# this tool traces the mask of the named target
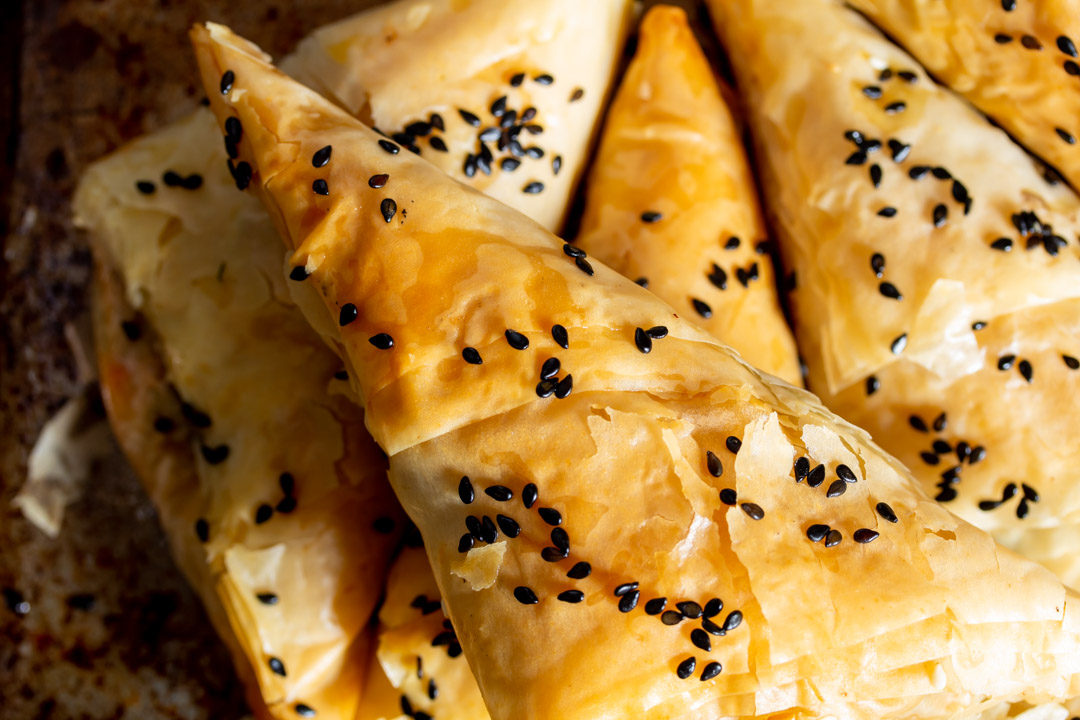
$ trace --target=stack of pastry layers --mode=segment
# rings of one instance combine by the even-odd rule
[[[566,245],[510,209],[457,185],[425,160],[556,229],[581,170],[624,31],[625,3],[524,10],[524,3],[400,3],[318,32],[295,55],[288,69],[346,111],[276,73],[256,49],[219,27],[196,31],[196,46],[215,117],[204,111],[103,161],[84,181],[76,207],[98,242],[100,351],[107,402],[117,432],[158,506],[183,568],[202,593],[248,684],[256,712],[275,717],[484,717],[569,717],[941,717],[1006,712],[1007,702],[1038,703],[1080,694],[1077,598],[1048,572],[1013,555],[935,504],[903,468],[808,395],[751,369],[706,329],[770,372],[797,380],[794,347],[780,315],[748,165],[714,79],[679,11],[655,8],[643,21],[637,53],[613,102],[587,186],[579,241]],[[817,94],[742,74],[758,139],[814,113],[766,114],[783,101],[812,104],[828,123],[841,121]],[[814,226],[789,230],[813,194],[778,171],[766,187],[786,255],[827,235]],[[849,11],[827,3],[778,24],[789,3],[766,1],[743,9],[807,39],[813,20],[841,25],[854,53],[867,60]],[[756,55],[776,28],[720,24],[722,36],[755,68],[772,67]],[[390,571],[375,641],[365,627],[403,531],[406,545]],[[386,453],[392,485],[423,537],[434,574],[385,486]],[[779,39],[776,63],[805,79],[815,67]],[[155,182],[167,168],[204,179],[197,190]],[[796,299],[801,339],[834,316],[806,313]],[[781,139],[772,152],[821,151],[826,144]],[[890,265],[927,275],[919,257],[897,255]],[[939,89],[944,117],[963,107]],[[1071,203],[1071,193],[1038,191],[1048,202]],[[257,191],[271,219],[236,184]],[[812,384],[819,389],[817,353],[809,353]],[[834,175],[806,165],[827,189]],[[291,251],[283,262],[275,225]],[[130,341],[130,322],[149,331]]]

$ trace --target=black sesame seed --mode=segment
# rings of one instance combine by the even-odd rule
[[[316,716],[315,710],[309,706],[303,703],[297,703],[294,707],[295,712],[301,717],[306,718],[312,718]]]
[[[899,163],[903,162],[909,154],[911,149],[911,145],[903,143],[895,139],[890,139],[888,143],[893,161]]]
[[[594,271],[590,263],[583,257],[576,257],[574,260],[577,267],[581,270],[586,274],[590,276],[594,275]]]
[[[938,439],[933,442],[933,447],[935,452],[942,455],[949,453],[952,449],[950,445],[945,440]]]
[[[700,618],[703,612],[702,608],[697,602],[691,601],[684,601],[676,603],[676,607],[683,616],[687,618],[694,619]]]
[[[341,307],[339,314],[339,325],[343,327],[355,321],[358,317],[358,309],[353,303],[347,303]]]
[[[723,608],[723,601],[718,598],[711,598],[705,605],[702,612],[704,618],[710,618],[719,614]]]
[[[726,635],[726,631],[720,626],[707,617],[702,620],[701,625],[704,630],[710,634],[716,636],[722,636]]]
[[[529,342],[526,336],[512,329],[507,329],[504,334],[509,345],[516,350],[526,350],[529,346]]]
[[[554,394],[557,386],[557,383],[551,380],[541,380],[536,386],[535,391],[538,397],[543,398],[547,398]]]
[[[530,509],[538,501],[538,487],[533,483],[527,483],[523,489],[521,495],[523,504],[526,509]]]
[[[865,391],[868,396],[872,395],[880,389],[880,380],[875,376],[869,376],[865,382]]]
[[[975,321],[971,327],[973,331],[980,331],[987,327],[988,323],[984,321]]]
[[[288,514],[295,510],[297,506],[297,501],[294,497],[286,497],[279,501],[275,507],[276,511],[283,514]]]
[[[734,506],[737,501],[737,494],[735,490],[730,488],[725,488],[720,491],[719,496],[721,502],[728,506]]]
[[[807,476],[806,479],[808,486],[815,488],[821,485],[824,481],[826,472],[823,464],[819,464],[810,471]]]
[[[136,189],[142,194],[147,195],[154,194],[156,187],[153,182],[145,180],[140,180],[135,183]]]
[[[807,529],[806,534],[808,539],[815,543],[819,542],[824,539],[831,528],[827,525],[823,524],[814,524]]]
[[[681,679],[687,679],[693,674],[696,668],[696,658],[690,656],[678,664],[676,671],[677,676]]]
[[[885,281],[879,284],[879,290],[880,294],[889,299],[902,300],[903,296],[893,283]]]
[[[740,439],[734,436],[728,436],[725,442],[727,449],[734,454],[737,454],[741,448],[742,442]]]
[[[532,181],[527,184],[522,188],[522,192],[526,194],[537,194],[543,191],[544,187],[543,183],[536,181]]]
[[[503,95],[494,101],[490,107],[490,113],[496,117],[502,116],[506,110],[507,96]]]
[[[669,610],[663,612],[660,616],[661,621],[664,625],[671,626],[677,625],[683,621],[684,617],[680,612]]]
[[[201,453],[206,462],[211,465],[216,465],[225,461],[228,457],[230,450],[229,445],[224,444],[216,446],[209,446],[203,445],[200,447]]]
[[[156,418],[153,423],[153,427],[155,431],[161,434],[169,434],[175,427],[175,422],[167,417],[161,416]]]
[[[479,365],[484,363],[480,354],[474,347],[465,347],[462,352],[462,356],[465,361],[470,364]]]
[[[753,520],[761,520],[764,516],[764,511],[760,506],[754,503],[744,502],[740,506],[743,511]]]
[[[558,155],[553,158],[552,162],[552,166],[553,174],[557,176],[561,169],[562,163],[562,159],[561,155]]]
[[[658,598],[654,598],[647,601],[644,607],[645,612],[647,615],[654,616],[659,614],[664,611],[667,601],[666,597],[660,597]]]
[[[825,547],[829,548],[834,547],[842,542],[842,535],[839,530],[832,529],[826,534],[825,541]]]
[[[273,508],[269,505],[264,503],[258,506],[255,515],[254,520],[256,524],[262,524],[268,521],[273,516]]]
[[[163,183],[168,187],[180,187],[183,183],[183,179],[179,174],[172,170],[168,170],[162,175]]]
[[[694,629],[691,633],[691,642],[697,647],[706,652],[711,652],[711,642],[707,633],[701,629]]]
[[[893,354],[901,354],[907,346],[907,334],[904,333],[894,338],[890,345],[890,349]]]
[[[378,349],[383,350],[387,350],[394,347],[394,340],[388,333],[379,333],[369,338],[369,343]]]
[[[1015,361],[1016,356],[1011,354],[1000,356],[997,363],[998,370],[1005,371],[1011,369]]]
[[[910,84],[916,82],[917,76],[914,72],[905,70],[903,71],[899,71],[897,74],[901,79]]]
[[[847,484],[844,480],[839,479],[830,484],[827,490],[827,497],[830,498],[838,497],[842,495],[846,492]]]
[[[235,81],[235,73],[231,70],[226,70],[222,76],[219,84],[219,88],[222,95],[227,95],[231,90]]]
[[[1064,61],[1063,67],[1067,74],[1071,76],[1075,76],[1080,75],[1080,66],[1075,62],[1071,60]]]
[[[951,174],[946,168],[939,166],[932,168],[932,173],[934,177],[940,180],[946,180],[952,178]]]
[[[520,526],[514,519],[502,514],[498,514],[496,517],[496,521],[501,531],[510,538],[516,538],[520,533]]]
[[[1065,130],[1059,127],[1054,130],[1062,140],[1068,144],[1075,144],[1076,140],[1075,137]]]
[[[882,171],[880,166],[875,163],[869,167],[869,176],[875,188],[879,187],[882,179]]]
[[[203,518],[199,518],[195,524],[195,532],[198,539],[204,543],[208,541],[209,537],[209,523]]]
[[[648,288],[648,279],[644,276],[636,279],[634,282],[638,285],[644,288]]]
[[[321,168],[327,165],[330,160],[332,150],[332,146],[328,145],[321,148],[314,153],[312,157],[312,165],[316,168]]]
[[[458,109],[459,114],[464,121],[471,126],[476,127],[480,126],[481,122],[478,116],[464,109]]]
[[[495,542],[498,538],[498,531],[494,521],[488,516],[484,516],[481,522],[481,540],[490,544]]]
[[[1068,368],[1073,370],[1080,369],[1080,360],[1075,357],[1068,355],[1064,354],[1061,356],[1063,361]]]
[[[329,193],[328,185],[325,179],[316,179],[312,184],[312,189],[315,194],[322,196],[327,196]]]
[[[583,561],[575,564],[567,573],[567,577],[574,579],[583,579],[587,577],[591,574],[591,567],[589,563]]]
[[[513,492],[510,488],[500,485],[494,485],[485,489],[485,494],[497,501],[504,502],[511,500],[513,496]]]
[[[862,87],[862,93],[867,97],[871,99],[879,99],[882,95],[882,91],[881,87],[874,85]]]
[[[382,174],[377,174],[370,177],[368,183],[371,188],[376,189],[380,189],[385,186],[389,179],[389,175],[384,173]]]
[[[1034,50],[1041,50],[1042,48],[1041,42],[1035,37],[1031,35],[1026,34],[1021,37],[1021,44],[1025,49]]]
[[[466,533],[461,536],[458,545],[458,553],[466,553],[474,547],[474,536],[470,533]]]
[[[948,210],[944,204],[937,204],[933,210],[932,219],[934,227],[939,228],[943,226],[947,220]]]
[[[722,463],[718,457],[711,451],[706,451],[707,468],[710,475],[714,477],[720,477],[723,472],[723,468]]]
[[[1033,379],[1033,368],[1031,364],[1028,360],[1021,360],[1018,364],[1018,369],[1022,377],[1029,383],[1031,383]]]
[[[865,164],[868,158],[865,152],[861,150],[856,150],[844,160],[846,165],[852,165],[857,166]]]
[[[463,476],[459,482],[458,493],[461,502],[465,504],[471,504],[475,499],[475,492],[470,479],[468,476]]]
[[[722,669],[721,663],[714,661],[707,663],[700,676],[700,681],[707,681],[713,679],[721,673]]]
[[[385,222],[390,223],[396,214],[397,210],[397,204],[392,198],[386,198],[381,201],[380,208],[382,214]]]
[[[442,152],[448,152],[448,148],[445,142],[441,137],[434,136],[429,139],[429,144],[431,148],[437,151]]]
[[[702,318],[709,319],[712,315],[712,310],[710,306],[702,300],[694,298],[690,298],[694,309]]]
[[[623,613],[629,613],[637,606],[640,595],[639,590],[634,590],[622,596],[619,601],[618,606],[619,611]]]
[[[279,599],[277,595],[273,593],[266,592],[256,594],[257,600],[262,604],[271,606],[276,605]]]
[[[857,482],[857,477],[847,464],[839,464],[836,469],[838,477],[849,483],[853,483]]]
[[[515,74],[510,78],[509,82],[511,86],[516,87],[520,86],[523,82],[525,78],[525,73],[520,72]]]
[[[1038,492],[1034,488],[1030,486],[1025,483],[1021,483],[1021,487],[1023,491],[1024,497],[1028,500],[1032,502],[1038,502],[1040,498]]]
[[[579,590],[568,590],[562,592],[557,595],[557,599],[563,602],[576,604],[581,602],[584,598],[584,593]]]
[[[920,455],[923,462],[931,466],[939,464],[940,460],[939,456],[937,454],[929,452],[922,452]]]
[[[562,525],[562,517],[558,510],[548,507],[540,507],[537,512],[543,520],[548,524],[554,526]]]
[[[241,161],[234,166],[231,160],[228,161],[229,170],[238,189],[243,190],[247,188],[252,178],[253,170],[250,164],[245,161]]]
[[[390,141],[385,139],[379,139],[378,142],[379,146],[386,152],[392,155],[395,155],[399,153],[400,149],[397,145]]]
[[[500,162],[500,167],[503,171],[512,172],[520,166],[521,162],[515,158],[509,157],[505,157]]]
[[[876,510],[879,516],[891,523],[898,523],[898,518],[891,506],[884,502],[879,502],[876,506]]]
[[[877,211],[877,215],[882,217],[889,218],[894,217],[897,213],[897,208],[890,206],[885,206]]]
[[[910,178],[914,180],[918,180],[925,176],[932,169],[927,166],[913,166],[908,173]]]
[[[652,339],[643,328],[638,327],[635,329],[634,338],[636,347],[641,353],[646,354],[650,353],[652,349]]]
[[[990,248],[1004,252],[1010,252],[1013,246],[1013,241],[1006,237],[1000,237],[990,244]]]
[[[721,268],[717,264],[713,263],[711,271],[707,276],[708,280],[716,287],[721,290],[726,290],[727,286],[727,273]]]
[[[586,252],[580,248],[565,242],[562,249],[566,255],[573,258],[586,256]]]
[[[557,324],[552,327],[551,334],[553,339],[558,345],[564,349],[568,349],[568,334],[566,328],[561,325]]]
[[[569,102],[574,102],[578,101],[584,97],[585,92],[583,88],[578,87],[574,89],[569,98]]]
[[[932,425],[934,430],[938,432],[941,432],[945,430],[947,426],[947,418],[946,413],[942,412],[935,418]]]
[[[573,378],[572,374],[568,374],[556,383],[555,396],[558,399],[565,399],[572,392],[573,384]]]
[[[887,105],[886,105],[884,109],[887,114],[894,114],[902,112],[906,109],[906,103],[902,101],[896,101]]]
[[[1004,33],[997,33],[994,37],[995,42],[999,44],[1007,44],[1013,40],[1012,36]]]
[[[268,660],[268,664],[272,672],[283,677],[287,676],[284,665],[280,659],[275,657],[270,657]]]
[[[549,546],[542,549],[541,554],[542,559],[547,562],[552,563],[558,562],[567,557],[569,553],[558,548]]]
[[[743,615],[741,611],[735,610],[727,616],[722,626],[725,631],[729,632],[737,628],[741,623],[743,619]]]
[[[617,586],[613,591],[613,596],[619,597],[637,589],[640,585],[636,582],[629,582],[627,583],[623,583]]]
[[[879,533],[871,529],[866,528],[862,528],[855,531],[852,538],[857,542],[863,544],[869,543],[879,537]]]
[[[535,146],[531,146],[525,149],[525,155],[532,159],[540,159],[544,156],[544,152],[542,148]]]
[[[649,224],[655,223],[662,219],[662,213],[655,211],[647,211],[642,213],[640,217],[643,222]]]
[[[544,85],[550,85],[554,82],[554,78],[549,74],[545,73],[534,77],[533,80],[539,84]]]
[[[561,551],[563,552],[564,556],[568,554],[570,543],[568,533],[561,527],[554,527],[549,535],[553,545]]]

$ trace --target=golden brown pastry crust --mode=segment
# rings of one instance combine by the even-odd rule
[[[803,384],[795,343],[780,308],[764,225],[741,137],[711,69],[688,24],[684,10],[669,6],[654,6],[642,20],[635,58],[628,68],[605,120],[600,146],[589,177],[584,215],[576,244],[628,278],[647,282],[646,287],[724,342],[735,348],[753,365],[796,385]]]
[[[1075,187],[1080,187],[1080,118],[1080,64],[1076,43],[1080,41],[1080,3],[1075,0],[1000,1],[966,0],[851,0],[850,5],[860,10],[911,52],[935,77],[959,93],[1001,125],[1022,144],[1055,167]]]
[[[179,564],[202,597],[218,630],[233,651],[253,706],[268,717],[293,718],[304,705],[326,717],[353,718],[373,647],[368,626],[404,518],[385,481],[385,459],[363,431],[362,412],[342,397],[326,392],[341,364],[289,306],[279,251],[265,242],[274,232],[255,202],[237,193],[220,157],[211,115],[205,110],[129,146],[93,166],[84,177],[74,204],[81,223],[92,230],[100,265],[97,327],[103,390],[113,427],[158,509]],[[160,183],[150,195],[139,191],[135,183],[171,167],[202,180],[194,190]]]
[[[559,230],[584,167],[626,36],[631,7],[630,0],[398,0],[320,29],[302,42],[283,69],[466,184],[517,209],[554,232]]]
[[[862,427],[912,469],[930,493],[967,520],[993,533],[1000,542],[1050,567],[1072,586],[1080,582],[1080,488],[1074,431],[1078,418],[1072,399],[1080,390],[1078,316],[1080,297],[1080,198],[1066,186],[1048,184],[1025,152],[954,94],[934,84],[919,66],[853,12],[829,0],[790,1],[714,3],[718,30],[725,36],[750,111],[770,210],[776,221],[782,253],[798,280],[791,302],[812,388],[834,410]]]
[[[349,358],[352,384],[367,406],[367,426],[391,457],[391,482],[420,530],[449,614],[494,719],[506,718],[933,717],[973,713],[1002,700],[1064,697],[1080,689],[1080,600],[1046,570],[1005,550],[931,500],[898,463],[804,392],[761,375],[653,296],[597,262],[584,267],[538,225],[456,183],[274,70],[255,47],[214,24],[192,31],[202,76],[220,123],[236,116],[245,130],[240,156],[254,167],[252,186],[270,209],[296,264],[304,264],[326,305],[320,321]],[[668,333],[645,353],[635,343],[635,328],[665,325]],[[333,162],[314,169],[312,155],[327,144],[334,148]],[[841,534],[812,541],[819,522]],[[372,174],[388,174],[384,188],[367,186]],[[669,616],[651,614],[662,596]],[[469,362],[470,346],[484,362]],[[223,75],[234,83],[219,93]]]

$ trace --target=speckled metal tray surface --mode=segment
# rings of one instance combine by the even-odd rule
[[[209,19],[227,23],[277,56],[288,51],[305,32],[373,3],[362,0],[261,0],[252,3],[223,0],[0,0],[0,134],[5,142],[0,173],[0,560],[0,720],[63,718],[172,718],[229,720],[247,713],[225,650],[214,635],[197,600],[173,566],[153,510],[118,451],[95,467],[81,497],[67,509],[59,538],[50,539],[24,519],[11,503],[25,476],[29,452],[45,421],[67,398],[78,393],[75,362],[66,338],[84,313],[91,260],[85,237],[72,228],[68,205],[75,182],[86,165],[126,141],[188,113],[201,98],[185,31],[195,21]]]

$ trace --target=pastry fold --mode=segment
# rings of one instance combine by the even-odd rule
[[[628,67],[606,117],[597,154],[589,174],[584,214],[575,244],[625,276],[639,282],[722,341],[737,349],[751,364],[796,385],[803,384],[795,344],[780,307],[766,233],[741,136],[711,68],[692,31],[683,10],[672,6],[653,6],[641,21],[635,57]]]
[[[811,388],[833,410],[862,427],[912,469],[930,493],[967,520],[993,533],[1002,543],[1048,566],[1070,585],[1080,584],[1080,454],[1072,435],[1080,417],[1071,399],[1080,393],[1080,198],[1064,184],[1049,184],[1029,156],[961,99],[934,83],[911,57],[890,43],[856,13],[831,0],[712,2],[717,28],[727,44],[750,113],[769,212],[774,218],[783,257],[798,278],[790,299]]]
[[[390,457],[390,482],[419,529],[456,634],[493,718],[939,717],[968,715],[1003,700],[1064,698],[1080,689],[1078,597],[1046,570],[1008,551],[931,500],[900,465],[806,393],[764,376],[652,295],[601,264],[576,255],[536,223],[456,182],[273,69],[265,54],[219,25],[192,30],[202,77],[221,127],[233,117],[244,127],[239,156],[253,165],[252,189],[262,197],[293,257],[324,301],[315,322],[348,360],[350,383],[366,407],[365,424]],[[334,149],[331,163],[314,168],[312,156],[327,145]],[[382,188],[369,187],[373,175],[389,176]],[[220,93],[222,76],[235,80]]]
[[[585,163],[628,28],[630,0],[398,0],[318,30],[303,41],[283,69],[331,99],[357,117],[465,183],[517,209],[557,233]]]
[[[386,461],[363,429],[363,413],[342,395],[341,362],[306,324],[289,300],[280,249],[267,242],[275,231],[257,202],[237,192],[224,163],[212,113],[205,110],[133,143],[91,167],[81,181],[74,203],[79,224],[91,231],[97,262],[94,315],[103,397],[118,439],[154,502],[179,565],[202,598],[220,635],[232,650],[250,702],[260,717],[295,718],[312,709],[323,717],[352,719],[373,647],[368,626],[405,519],[385,480]]]
[[[852,0],[848,3],[865,14],[916,57],[939,80],[969,100],[1032,151],[1055,167],[1074,187],[1080,187],[1080,103],[1080,3],[1075,0],[1003,0],[996,2],[969,0]],[[1047,176],[1057,177],[1052,169]]]

